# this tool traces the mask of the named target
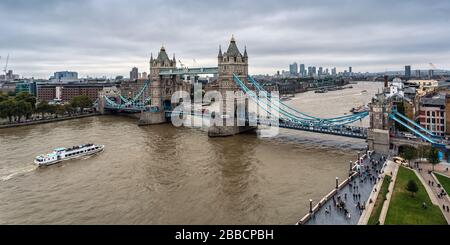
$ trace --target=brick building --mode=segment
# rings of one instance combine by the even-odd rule
[[[447,130],[446,121],[446,94],[434,94],[436,95],[425,96],[420,99],[419,121],[421,126],[422,126],[428,130],[439,136],[445,136]]]
[[[129,80],[123,81],[121,82],[120,87],[121,95],[127,98],[134,98],[141,90],[145,85],[146,82],[148,82],[148,79],[136,79],[134,80]],[[150,90],[148,87],[144,92],[144,98],[148,98],[150,95]]]
[[[41,84],[37,86],[37,97],[39,101],[50,101],[55,99],[59,99],[64,102],[68,102],[74,97],[82,95],[86,95],[94,102],[98,97],[98,92],[102,90],[106,87],[112,87],[116,84],[108,83],[100,83],[88,84],[76,83],[74,84]]]

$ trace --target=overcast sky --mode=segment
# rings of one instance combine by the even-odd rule
[[[279,70],[288,69],[289,63],[295,62],[318,66],[329,67],[335,66],[342,71],[351,65],[355,72],[397,70],[402,70],[406,64],[411,64],[414,68],[430,69],[430,61],[439,68],[450,69],[450,1],[419,0],[382,0],[288,1],[238,0],[234,1],[194,0],[127,0],[0,0],[0,63],[2,71],[7,53],[11,55],[9,67],[20,75],[48,78],[54,71],[65,70],[78,71],[81,76],[128,76],[130,68],[136,65],[141,71],[147,71],[150,54],[156,54],[163,43],[171,58],[174,52],[179,60],[191,67],[196,59],[198,66],[216,66],[219,45],[226,49],[233,33],[241,50],[247,45],[250,62],[250,74],[272,74]]]

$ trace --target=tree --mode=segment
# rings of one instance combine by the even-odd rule
[[[57,104],[59,105],[54,105],[56,117],[58,117],[58,115],[64,116],[63,115],[65,114],[66,110],[65,106],[63,105],[61,105]]]
[[[433,147],[429,150],[428,154],[427,159],[432,165],[433,172],[434,170],[435,165],[439,164],[440,163],[439,154],[439,150]]]
[[[18,101],[24,101],[28,103],[32,106],[32,109],[35,109],[36,103],[36,97],[27,92],[21,92],[17,94],[15,98],[17,102]]]
[[[70,104],[66,104],[63,106],[65,111],[69,114],[70,117],[75,110],[75,108],[69,103]]]
[[[15,100],[11,98],[7,99],[7,100],[0,102],[0,117],[4,118],[8,118],[10,123],[12,122],[13,118],[16,114],[16,108],[17,104]]]
[[[42,114],[42,119],[43,117],[44,119],[45,113],[49,113],[50,107],[50,106],[47,101],[43,101],[41,102],[36,106],[36,110],[37,112]]]
[[[415,194],[416,193],[418,192],[418,187],[417,183],[413,180],[409,180],[407,184],[406,190],[407,189],[411,194],[413,198]]]
[[[408,160],[409,167],[410,165],[410,161],[417,158],[417,151],[414,147],[410,146],[405,146],[404,145],[403,150],[400,155],[405,159]]]
[[[55,115],[56,113],[56,105],[49,105],[48,107],[48,111],[47,112],[52,115]]]
[[[71,106],[74,108],[76,108],[82,112],[80,113],[83,113],[83,109],[86,108],[90,108],[93,106],[93,102],[92,101],[89,97],[85,95],[80,95],[82,96],[77,96],[72,98],[70,102]]]
[[[20,121],[22,116],[26,117],[27,115],[31,114],[32,110],[32,108],[31,104],[23,100],[21,100],[16,103],[15,112],[16,113],[14,113],[20,123]]]
[[[0,102],[2,102],[8,99],[8,96],[2,92],[0,90]]]
[[[418,147],[418,158],[424,159],[422,158],[427,158],[427,157],[429,154],[429,152],[431,148],[431,146],[426,146],[422,145]]]

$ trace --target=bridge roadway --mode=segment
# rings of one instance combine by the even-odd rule
[[[190,75],[209,74],[217,74],[218,72],[218,67],[203,67],[199,68],[164,68],[160,69],[159,74],[160,75]]]

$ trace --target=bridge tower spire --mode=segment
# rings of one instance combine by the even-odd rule
[[[174,92],[184,88],[184,84],[177,82],[182,80],[178,77],[180,76],[161,75],[161,71],[171,69],[176,69],[176,58],[174,53],[173,55],[173,59],[170,59],[166,52],[166,47],[162,45],[156,59],[151,54],[150,65],[150,75],[149,77],[150,81],[151,111],[149,112],[142,112],[139,124],[142,125],[157,124],[167,122],[165,112],[172,109],[171,98]]]
[[[236,75],[240,80],[246,84],[248,84],[248,57],[246,51],[244,55],[240,52],[233,34],[231,38],[227,51],[222,53],[221,45],[219,47],[218,64],[218,76],[219,90],[224,100],[222,108],[222,113],[227,116],[235,117],[235,115],[229,115],[234,112],[228,111],[229,107],[225,104],[230,103],[235,104],[235,100],[227,99],[226,97],[227,91],[239,91],[240,89],[236,84],[232,75]],[[237,134],[244,131],[248,131],[249,127],[228,126],[218,127],[216,126],[209,129],[209,136],[213,137],[218,136],[228,136]],[[245,104],[245,101],[241,102]]]

